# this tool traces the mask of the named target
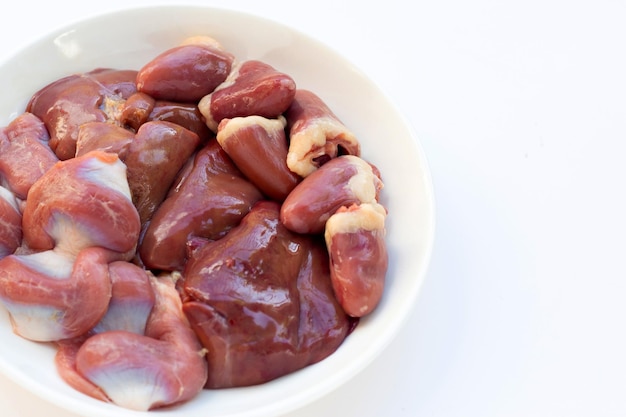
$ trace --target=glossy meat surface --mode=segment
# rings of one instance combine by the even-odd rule
[[[309,90],[298,89],[295,94],[294,99],[285,114],[288,123],[287,128],[289,132],[290,142],[287,164],[291,170],[304,177],[308,175],[331,159],[341,155],[353,155],[360,156],[360,144],[356,137],[339,119],[319,96]]]
[[[230,72],[234,57],[217,45],[217,42],[209,38],[193,37],[182,44],[166,50],[154,58],[140,69],[137,75],[137,84],[139,91],[146,93],[158,100],[166,100],[182,102],[196,102],[211,92],[226,79]]]
[[[26,255],[10,255],[0,260],[0,299],[9,312],[15,333],[27,339],[38,341],[53,341],[77,337],[84,334],[99,322],[106,312],[111,294],[111,282],[109,278],[108,265],[110,254],[104,249],[93,247],[81,250],[75,258],[63,252],[52,250]]]
[[[238,167],[246,176],[252,182],[269,198],[277,201],[282,202],[299,182],[301,178],[289,170],[286,163],[288,146],[285,131],[285,118],[269,119],[258,116],[249,116],[222,120],[219,125],[216,139]]]
[[[43,121],[31,113],[22,113],[4,128],[0,130],[0,176],[4,184],[20,199],[25,199],[31,186],[59,160],[49,145],[49,135]]]
[[[186,128],[197,134],[200,138],[201,142],[205,143],[214,135],[206,125],[196,103],[184,103],[162,100],[157,100],[145,93],[139,92],[134,94],[125,101],[120,111],[119,120],[120,125],[129,129],[135,132],[139,129],[141,125],[149,121],[165,121],[174,123]]]
[[[270,381],[319,362],[336,351],[364,314],[374,309],[382,293],[387,262],[383,224],[363,222],[361,214],[345,219],[346,206],[361,208],[376,202],[383,185],[377,168],[358,157],[360,144],[319,97],[306,90],[297,90],[294,78],[257,59],[238,61],[209,37],[194,37],[156,57],[138,71],[102,68],[61,78],[34,93],[24,113],[0,132],[0,301],[8,311],[15,333],[27,339],[57,343],[57,371],[68,384],[88,396],[134,410],[152,410],[188,401],[204,389],[252,386]],[[290,153],[296,156],[294,167],[289,165]]]
[[[163,270],[182,270],[187,259],[187,244],[192,238],[219,239],[240,222],[249,211],[254,203],[263,198],[258,189],[242,176],[216,141],[211,141],[195,155],[173,187],[168,196],[155,213],[140,243],[139,252],[142,262],[149,268]]]
[[[82,156],[92,151],[97,150],[117,154],[120,160],[124,161],[128,154],[130,148],[135,136],[133,132],[115,124],[104,122],[88,122],[81,125],[78,129],[78,135],[76,145],[76,157]]]
[[[58,162],[32,186],[23,212],[23,229],[25,245],[34,250],[43,250],[56,249],[75,255],[82,249],[94,246],[98,246],[119,254],[122,258],[126,254],[134,252],[140,229],[138,212],[132,203],[126,176],[126,168],[115,154],[93,151],[80,157]]]
[[[197,245],[185,269],[183,290],[184,310],[192,326],[207,349],[209,368],[208,388],[217,388],[252,385],[265,382],[302,368],[326,357],[336,350],[349,332],[350,321],[335,299],[331,287],[328,266],[328,256],[322,242],[313,237],[297,235],[287,230],[279,221],[279,204],[267,200],[256,204],[240,225],[219,241]]]
[[[76,142],[80,125],[94,121],[105,121],[115,119],[118,108],[128,97],[136,91],[135,83],[136,71],[129,70],[97,69],[86,73],[67,76],[49,84],[34,94],[27,105],[26,111],[34,114],[44,122],[50,135],[50,147],[60,159],[65,160],[74,157],[76,152]]]
[[[199,138],[196,134],[185,128],[170,122],[155,121],[146,123],[140,127],[124,161],[128,168],[128,179],[133,198],[143,224],[150,219],[167,194],[180,169],[194,152],[199,144]]]
[[[174,123],[183,127],[197,134],[201,143],[205,143],[215,136],[207,126],[204,121],[203,117],[195,103],[182,103],[160,100],[155,102],[154,106],[148,117],[148,121],[164,121]]]
[[[366,203],[347,207],[342,207],[327,220],[325,231],[325,239],[331,262],[331,279],[336,296],[346,313],[354,317],[362,317],[372,312],[376,307],[382,298],[388,265],[388,256],[385,240],[386,231],[385,226],[386,209],[381,205],[376,203]]]
[[[117,155],[127,168],[127,179],[133,203],[137,209],[142,226],[147,223],[166,196],[178,173],[198,147],[200,140],[197,134],[177,124],[164,121],[150,121],[141,125],[136,133],[113,124],[100,122],[92,122],[82,125],[79,130],[79,136],[77,142],[77,155],[80,156],[91,151],[96,150],[113,153]]]
[[[378,170],[361,158],[353,155],[344,155],[332,159],[303,179],[286,198],[281,208],[281,220],[287,228],[298,233],[322,233],[329,217],[337,211],[340,207],[367,202],[374,202],[378,200],[379,194],[383,187]]]
[[[277,70],[268,64],[257,60],[249,60],[240,63],[234,67],[226,80],[211,93],[206,95],[199,101],[198,106],[205,119],[207,126],[216,133],[219,122],[226,118],[242,117],[256,115],[268,118],[275,118],[282,114],[290,105],[296,92],[295,81],[288,75]]]

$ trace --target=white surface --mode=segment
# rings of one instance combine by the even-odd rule
[[[344,387],[288,417],[337,416],[622,416],[626,414],[626,337],[622,326],[626,312],[626,201],[623,184],[626,177],[626,55],[624,51],[626,4],[616,1],[437,1],[342,2],[325,0],[308,3],[269,1],[206,1],[202,3],[248,11],[290,23],[343,53],[381,86],[404,111],[417,132],[428,156],[437,198],[437,234],[432,263],[413,314],[402,333],[379,359]],[[0,54],[4,54],[50,29],[94,12],[134,4],[155,4],[134,0],[75,3],[60,1],[52,2],[17,1],[2,16]],[[0,378],[0,402],[3,416],[73,417]]]

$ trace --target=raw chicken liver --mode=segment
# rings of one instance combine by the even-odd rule
[[[209,373],[206,388],[217,388],[255,385],[271,380],[322,360],[337,349],[349,332],[351,322],[335,300],[329,276],[328,257],[324,244],[319,237],[300,235],[288,231],[279,221],[279,204],[268,201],[261,201],[255,205],[239,226],[230,231],[223,239],[208,243],[198,242],[184,271],[183,308],[193,328],[207,350]]]

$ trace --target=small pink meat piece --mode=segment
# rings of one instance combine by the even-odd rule
[[[76,352],[75,363],[76,371],[95,386],[100,388],[109,400],[118,405],[129,409],[145,411],[188,401],[201,391],[207,379],[207,366],[204,349],[199,342],[182,311],[181,301],[172,279],[166,277],[154,278],[150,279],[155,290],[156,300],[154,308],[147,325],[145,336],[123,331],[108,331],[88,338]]]
[[[214,133],[208,128],[196,103],[181,103],[159,100],[155,104],[149,116],[149,121],[165,121],[177,124],[195,133],[199,136],[201,143],[205,143],[214,137]]]
[[[156,100],[150,96],[144,93],[138,92],[130,97],[124,104],[120,116],[120,124],[135,132],[139,129],[141,125],[149,121],[165,121],[177,124],[195,133],[199,136],[201,142],[205,143],[214,136],[205,123],[196,103],[183,103],[161,100]]]
[[[355,135],[345,126],[320,97],[308,90],[297,89],[294,99],[285,115],[290,139],[289,152],[287,158],[287,164],[292,171],[304,178],[329,160],[340,155],[353,155],[360,156],[360,144]]]
[[[133,132],[114,124],[106,122],[88,122],[81,125],[78,130],[78,136],[76,144],[76,157],[82,156],[92,151],[97,150],[117,154],[122,161],[127,157],[130,148],[135,136]]]
[[[132,263],[123,261],[114,261],[109,266],[109,272],[112,285],[112,294],[106,314],[93,330],[94,333],[101,333],[106,331],[121,330],[143,335],[145,330],[148,319],[155,303],[155,295],[150,279],[151,273]]]
[[[84,248],[98,246],[116,253],[122,258],[133,255],[138,239],[140,228],[138,212],[132,203],[126,175],[126,167],[115,154],[93,151],[80,157],[58,162],[32,186],[25,204],[23,216],[24,243],[32,250],[48,250],[54,248],[74,256]]]
[[[301,178],[289,170],[286,163],[288,145],[284,129],[285,125],[284,118],[269,119],[259,116],[249,116],[230,119],[223,119],[218,126],[217,141],[247,178],[254,184],[269,198],[277,201],[282,202],[298,183]]]
[[[257,188],[245,179],[216,141],[211,141],[195,155],[191,163],[186,166],[168,196],[155,213],[140,243],[139,252],[142,262],[149,268],[165,270],[182,270],[187,259],[187,244],[194,236],[213,240],[221,238],[231,229],[238,224],[256,202],[261,199],[262,195]]]
[[[183,286],[184,310],[193,328],[207,350],[209,371],[206,388],[222,388],[260,384],[297,370],[326,357],[336,350],[348,333],[351,323],[336,301],[330,284],[328,255],[321,239],[291,233],[278,221],[279,203],[267,201],[258,202],[240,224],[221,239],[202,244],[198,241],[185,268]]]
[[[7,187],[19,198],[24,200],[32,184],[37,180],[59,160],[49,146],[49,135],[43,122],[37,117],[30,113],[23,113],[16,118],[0,131],[0,175]]]
[[[377,169],[359,157],[351,155],[345,155],[332,159],[301,181],[287,197],[281,208],[281,220],[288,229],[298,233],[322,233],[327,219],[340,207],[361,203],[376,202],[383,185]]]
[[[376,203],[372,204],[368,203],[341,208],[327,220],[325,231],[325,239],[330,257],[330,267],[332,283],[335,294],[339,302],[347,313],[354,317],[361,317],[372,312],[379,303],[382,297],[388,264],[388,256],[385,241],[385,218],[387,213],[383,206]]]
[[[0,299],[9,312],[14,332],[24,338],[36,341],[53,341],[77,337],[84,334],[99,322],[106,312],[111,294],[111,282],[109,278],[108,265],[111,253],[101,248],[93,247],[81,250],[75,258],[65,253],[53,250],[24,255],[10,255],[0,260]]]
[[[201,99],[198,106],[206,121],[207,126],[216,133],[219,122],[223,119],[256,115],[271,119],[279,116],[288,108],[294,97],[296,90],[296,85],[293,79],[288,75],[278,71],[266,63],[256,60],[248,60],[234,66],[227,79],[211,93]]]
[[[225,81],[230,72],[234,57],[223,49],[215,40],[207,37],[192,37],[182,44],[167,50],[157,56],[141,68],[137,75],[137,84],[138,90],[151,96],[158,100],[164,100],[180,102],[197,102],[204,96],[211,93],[219,85]]]
[[[26,111],[32,113],[43,121],[50,135],[50,146],[60,160],[65,160],[74,157],[76,152],[76,142],[80,125],[93,121],[116,121],[119,117],[120,107],[128,97],[137,90],[134,83],[137,72],[130,70],[98,69],[86,73],[71,75],[57,80],[44,87],[33,95],[27,105]]]
[[[22,237],[22,217],[17,200],[13,194],[4,187],[0,187],[0,259],[15,252],[17,248],[21,245]]]
[[[129,128],[136,132],[141,125],[149,120],[149,117],[155,105],[156,100],[148,94],[141,92],[137,92],[129,97],[124,103],[121,110],[119,120],[121,125]]]

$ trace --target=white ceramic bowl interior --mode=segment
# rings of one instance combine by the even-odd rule
[[[240,59],[259,59],[292,76],[298,86],[316,92],[360,139],[364,158],[375,164],[381,170],[385,186],[381,201],[388,207],[387,234],[390,263],[384,297],[376,311],[364,319],[333,355],[321,362],[289,375],[259,386],[224,390],[204,391],[193,400],[180,406],[157,412],[169,416],[199,417],[279,415],[296,409],[328,393],[354,376],[371,362],[403,327],[405,317],[413,308],[429,262],[434,232],[434,206],[431,179],[423,152],[411,128],[391,102],[371,80],[332,49],[282,24],[242,13],[213,8],[173,6],[125,10],[85,20],[45,36],[0,66],[0,91],[4,92],[0,105],[0,125],[4,126],[23,110],[31,94],[48,83],[63,76],[100,67],[138,69],[155,56],[190,35],[211,35]],[[146,415],[91,399],[72,389],[59,378],[53,364],[54,350],[52,346],[30,342],[13,334],[7,312],[0,305],[0,370],[21,385],[45,399],[76,414],[93,417],[114,415],[118,417]]]

